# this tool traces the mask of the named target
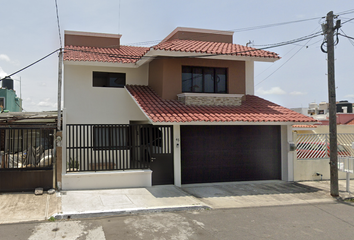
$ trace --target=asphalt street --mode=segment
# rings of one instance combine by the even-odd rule
[[[197,239],[282,239],[353,239],[354,233],[354,205],[339,202],[331,203],[309,204],[244,208],[187,211],[171,212],[155,212],[144,214],[131,215],[79,220],[66,220],[51,222],[40,222],[9,224],[0,224],[0,239],[150,239],[172,239],[176,240]]]

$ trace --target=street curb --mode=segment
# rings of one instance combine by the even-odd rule
[[[197,206],[192,206],[178,207],[160,208],[142,209],[122,210],[102,212],[92,212],[74,213],[54,214],[53,217],[57,220],[79,219],[90,218],[102,217],[117,216],[132,215],[136,214],[153,213],[166,212],[185,211],[196,210],[194,211],[203,210],[209,210],[213,209],[209,206],[204,205],[201,205]]]

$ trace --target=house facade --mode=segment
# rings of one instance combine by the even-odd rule
[[[276,53],[233,44],[233,32],[186,28],[177,28],[158,44],[149,48],[120,45],[121,35],[65,31],[64,74],[63,156],[62,169],[62,178],[59,184],[63,189],[85,189],[131,187],[143,187],[162,184],[173,184],[179,187],[183,184],[196,183],[237,181],[270,180],[277,179],[292,182],[294,178],[293,155],[288,145],[292,140],[292,125],[297,123],[308,124],[315,120],[265,100],[254,95],[254,61],[273,62],[280,58]]]
[[[22,99],[18,97],[17,96],[13,86],[14,86],[13,79],[7,77],[2,80],[2,86],[0,89],[0,112],[22,112]]]

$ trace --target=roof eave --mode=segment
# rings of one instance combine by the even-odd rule
[[[290,122],[272,121],[267,121],[269,122],[263,121],[254,122],[238,121],[230,121],[226,122],[218,121],[201,121],[181,122],[155,122],[151,121],[152,124],[155,125],[283,125],[290,126],[294,124],[295,123],[300,123],[292,121]],[[301,124],[303,124],[302,121]]]
[[[118,67],[131,68],[135,68],[140,67],[135,63],[131,63],[113,62],[109,62],[91,61],[80,61],[64,60],[64,65],[83,66],[89,66],[108,67]]]
[[[214,54],[195,52],[170,51],[168,50],[156,50],[152,48],[151,48],[144,56],[135,63],[138,65],[142,65],[153,60],[154,58],[159,57],[163,57],[194,58],[200,58],[209,59],[222,60],[245,61],[271,62],[275,62],[281,58],[262,57],[244,56],[243,56],[227,54]]]

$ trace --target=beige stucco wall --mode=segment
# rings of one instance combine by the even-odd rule
[[[337,133],[354,133],[354,125],[337,125]],[[322,125],[324,126],[319,125],[314,131],[316,133],[329,133],[329,125]]]
[[[232,35],[222,34],[221,32],[211,33],[194,32],[184,31],[178,31],[172,36],[167,40],[169,41],[175,39],[185,40],[189,40],[206,41],[215,42],[232,43],[233,41],[233,37]]]
[[[156,91],[158,95],[165,99],[177,99],[177,94],[182,93],[182,66],[191,66],[210,67],[227,68],[227,90],[229,94],[245,94],[246,90],[246,86],[245,82],[246,78],[246,65],[244,61],[210,60],[212,59],[180,58],[162,58],[153,60],[149,65],[150,66],[149,73],[149,85]]]
[[[126,84],[147,85],[148,67],[148,63],[138,68],[125,68],[103,67],[69,65],[65,65],[64,70],[64,107],[66,111],[66,124],[128,124],[130,120],[141,121],[148,120],[137,106],[124,88],[94,87],[92,85],[92,72],[94,71],[126,73]]]

